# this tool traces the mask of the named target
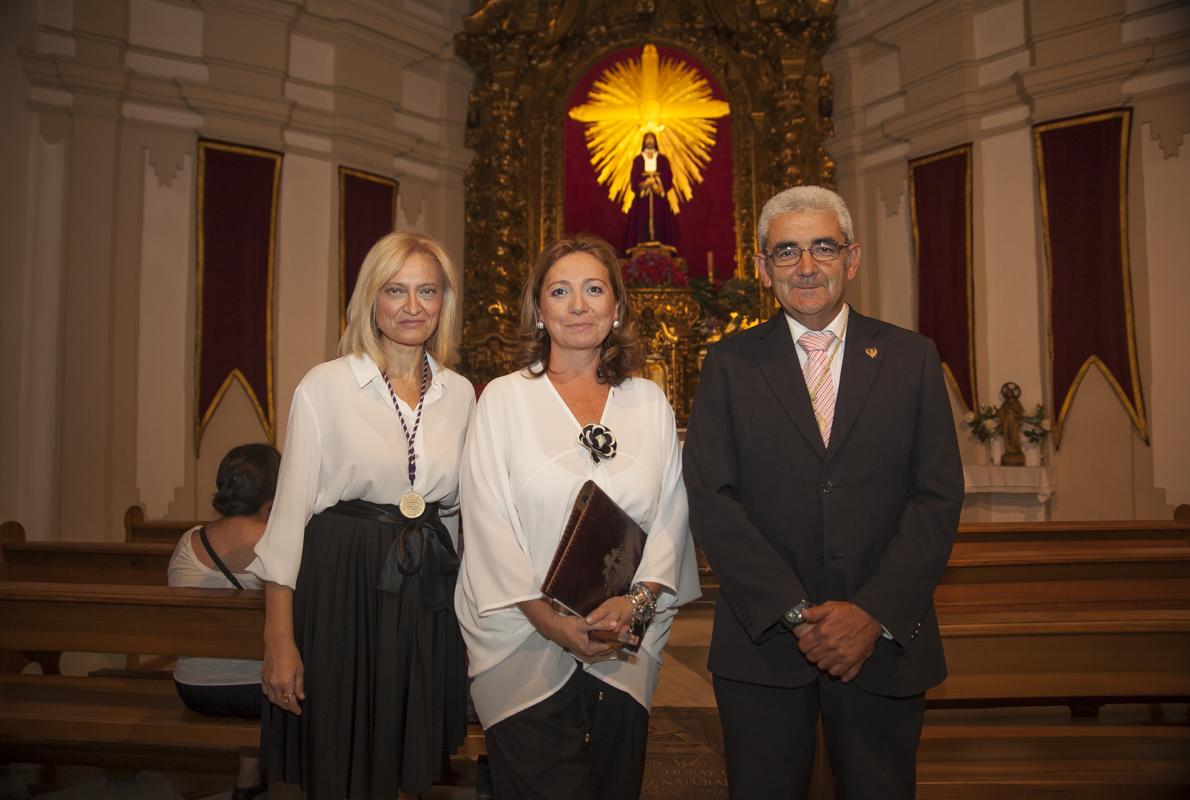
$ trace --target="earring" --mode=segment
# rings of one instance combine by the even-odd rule
[[[613,329],[618,329],[621,325],[620,319],[616,319],[615,321],[614,319],[612,325]]]
[[[545,326],[543,321],[541,320],[537,320],[536,324],[535,324],[537,329],[540,330],[544,330]]]

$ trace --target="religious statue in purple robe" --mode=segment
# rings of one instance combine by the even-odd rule
[[[672,172],[667,157],[659,152],[655,133],[649,132],[644,134],[641,153],[633,160],[631,179],[635,197],[628,212],[627,224],[621,250],[626,252],[639,244],[660,244],[676,249],[678,244],[676,221],[667,194],[673,187]]]

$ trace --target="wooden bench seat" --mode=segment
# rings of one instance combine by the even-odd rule
[[[119,653],[146,653],[257,659],[263,658],[264,592],[235,590],[175,588],[163,586],[128,586],[1,581],[0,586],[0,649],[16,649]]]
[[[125,766],[131,753],[149,753],[155,762],[183,768],[234,769],[239,748],[254,746],[259,735],[257,722],[209,717],[188,711],[177,696],[172,681],[135,678],[0,674],[0,752],[7,761],[61,762]],[[263,656],[264,593],[146,586],[0,581],[0,648],[11,656],[26,651],[122,653],[131,652],[256,659]]]
[[[1146,707],[1091,723],[1054,710],[1013,708],[994,711],[927,711],[918,757],[917,796],[923,800],[999,800],[1003,798],[1056,797],[1103,800],[1125,797],[1146,798],[1184,798],[1190,788],[1190,731],[1183,712],[1178,719],[1166,721]]]
[[[179,701],[173,682],[122,678],[43,676],[22,676],[0,675],[0,739],[16,737],[121,743],[147,739],[161,745],[207,747],[252,747],[259,743],[259,725],[253,721],[199,714],[188,709]]]
[[[125,541],[132,543],[153,543],[176,544],[181,534],[197,525],[203,524],[206,520],[146,520],[142,508],[137,505],[132,505],[126,510],[124,518]]]
[[[166,584],[168,565],[175,545],[158,543],[53,542],[8,542],[0,545],[0,579],[22,581],[133,585],[162,585]]]
[[[960,523],[957,531],[956,543],[971,542],[1003,543],[1024,542],[1035,543],[1047,541],[1058,542],[1136,543],[1147,542],[1171,542],[1190,543],[1190,521],[1175,519],[1169,520],[1075,521],[997,522]]]
[[[92,677],[28,676],[0,675],[0,764],[31,760],[38,763],[56,762],[135,767],[151,762],[157,768],[235,770],[238,749],[249,749],[259,744],[259,724],[255,721],[198,714],[186,708],[178,698],[172,681]]]

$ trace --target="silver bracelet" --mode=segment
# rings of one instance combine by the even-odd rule
[[[657,596],[643,583],[635,583],[625,596],[633,606],[633,613],[632,618],[633,626],[643,628],[650,624],[655,615]]]

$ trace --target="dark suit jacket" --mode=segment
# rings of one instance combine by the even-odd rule
[[[863,608],[895,637],[881,640],[855,680],[860,687],[877,694],[900,697],[919,693],[945,679],[945,661],[931,596],[950,555],[963,496],[963,480],[954,424],[939,357],[931,339],[860,314],[851,309],[830,446],[822,444],[793,340],[783,314],[712,346],[706,358],[685,441],[684,468],[692,531],[720,582],[708,668],[718,676],[765,685],[790,687],[808,684],[817,674],[779,618],[804,596],[813,603],[845,599]]]

